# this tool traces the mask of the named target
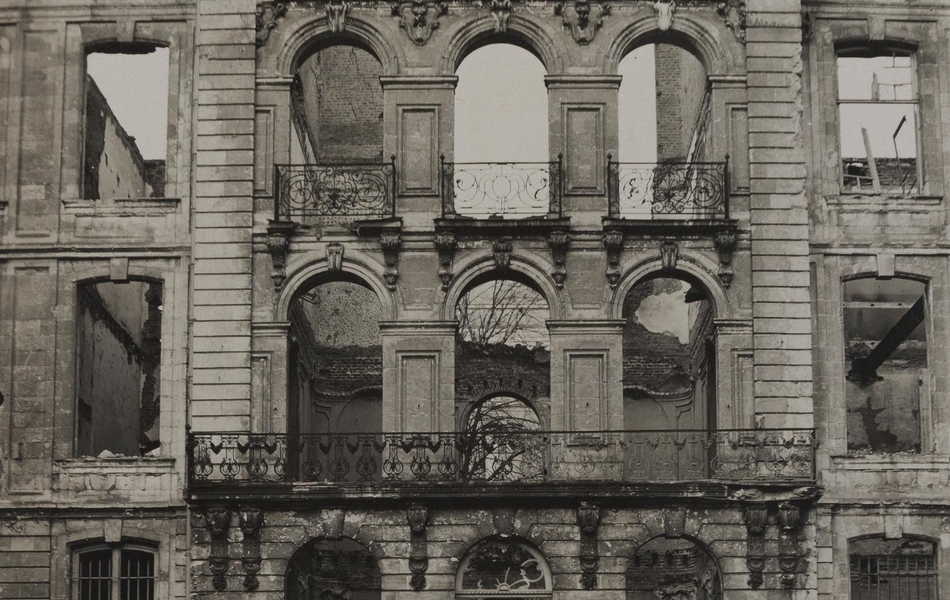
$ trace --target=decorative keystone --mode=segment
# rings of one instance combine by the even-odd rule
[[[676,242],[670,241],[666,241],[662,243],[660,250],[661,256],[661,263],[663,271],[672,271],[676,269],[678,258],[678,246]]]
[[[328,264],[328,270],[335,273],[342,271],[342,264],[344,253],[344,245],[335,242],[327,245],[326,248],[326,252]]]
[[[672,27],[676,5],[675,1],[670,0],[666,1],[658,0],[653,6],[656,13],[657,25],[660,31],[667,31]]]
[[[329,30],[334,33],[339,33],[345,31],[346,21],[346,17],[351,7],[351,3],[344,0],[328,0],[326,4],[326,11]]]
[[[238,512],[239,526],[243,535],[242,557],[241,561],[245,576],[242,587],[247,591],[253,591],[259,588],[258,574],[261,568],[260,539],[260,532],[263,525],[263,513],[257,508],[245,508]]]
[[[411,574],[410,586],[416,591],[422,591],[427,585],[425,573],[428,566],[427,543],[427,527],[430,514],[426,507],[418,505],[408,507],[406,515],[410,530],[410,547],[409,566]]]
[[[455,234],[442,232],[435,235],[434,242],[438,252],[439,264],[439,276],[443,290],[447,290],[454,276],[453,269],[453,261],[455,252],[457,245],[457,240]]]
[[[600,507],[587,502],[583,502],[576,508],[575,513],[581,537],[579,561],[582,570],[581,583],[584,589],[589,590],[595,589],[597,584],[597,578],[596,574],[599,564],[598,540],[597,535],[601,517]]]
[[[493,255],[496,268],[502,271],[506,271],[510,265],[512,249],[512,242],[511,238],[501,238],[493,241],[492,246]]]
[[[609,230],[604,232],[603,243],[605,247],[607,255],[607,263],[606,278],[611,289],[615,289],[620,280],[620,259],[623,248],[623,232],[619,230]]]
[[[717,12],[724,22],[727,28],[731,30],[739,42],[746,43],[746,4],[745,0],[726,0],[721,2],[717,6]]]
[[[293,222],[285,221],[272,221],[268,223],[267,233],[268,231],[267,243],[268,251],[271,256],[273,269],[271,277],[274,285],[275,291],[279,291],[286,279],[286,260],[289,249],[290,239],[294,231],[296,226]]]
[[[271,33],[279,24],[280,19],[286,14],[287,6],[282,3],[277,3],[270,1],[257,5],[256,10],[256,45],[260,47],[265,45]]]
[[[383,253],[385,265],[385,270],[383,276],[389,289],[395,290],[397,281],[399,276],[398,269],[398,262],[399,252],[401,245],[401,237],[399,231],[385,231],[380,234],[380,245]]]
[[[725,287],[729,288],[734,276],[732,265],[733,256],[738,240],[738,235],[736,231],[732,230],[724,230],[716,233],[714,240],[719,256],[720,266],[718,274]]]
[[[566,262],[567,252],[571,239],[570,232],[563,230],[552,231],[548,238],[548,243],[551,249],[554,268],[552,276],[558,288],[562,288],[566,277]]]
[[[591,43],[598,31],[602,26],[604,17],[610,14],[611,9],[609,4],[598,4],[593,7],[589,0],[575,0],[573,7],[569,8],[562,2],[557,2],[554,6],[554,13],[562,17],[562,23],[565,29],[569,29],[576,42],[580,45],[587,45]]]
[[[209,565],[212,575],[212,585],[216,591],[225,591],[227,587],[226,574],[229,568],[228,547],[228,531],[230,527],[231,513],[227,508],[212,508],[206,512],[206,524],[211,540],[211,551],[209,557]]]
[[[512,0],[483,0],[483,3],[487,5],[490,9],[491,13],[495,20],[495,33],[506,33],[508,30],[509,23],[512,12]]]
[[[411,41],[418,46],[423,46],[431,37],[434,31],[440,27],[439,18],[448,13],[448,4],[441,1],[437,2],[414,0],[397,2],[392,3],[392,14],[398,18],[398,23],[407,33]]]

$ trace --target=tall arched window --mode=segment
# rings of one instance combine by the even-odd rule
[[[479,541],[467,552],[460,563],[456,579],[456,598],[470,600],[479,600],[485,598],[550,598],[552,591],[552,582],[551,573],[545,558],[537,549],[528,544],[511,538],[498,536]]]

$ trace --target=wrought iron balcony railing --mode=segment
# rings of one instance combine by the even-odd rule
[[[307,482],[334,485],[375,485],[450,482],[456,484],[572,482],[661,482],[786,483],[807,482],[814,479],[815,430],[757,430],[604,431],[572,432],[523,431],[507,433],[391,433],[300,435],[225,433],[189,433],[188,453],[190,485],[195,488],[230,482],[266,483]]]
[[[441,188],[443,216],[448,218],[461,217],[480,219],[518,219],[534,217],[560,217],[562,209],[561,201],[562,181],[562,159],[559,154],[558,161],[514,163],[461,163],[445,162],[445,156],[441,156]]]
[[[615,162],[608,156],[609,217],[642,220],[688,220],[729,219],[729,178],[728,155],[724,162],[693,162],[687,163],[665,162],[656,164]]]
[[[377,219],[395,215],[396,175],[395,155],[390,162],[375,162],[295,165],[275,165],[274,190],[274,217],[276,221],[285,221],[303,219],[343,221],[355,219]]]

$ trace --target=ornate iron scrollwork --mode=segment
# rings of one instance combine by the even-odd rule
[[[586,45],[590,44],[603,24],[603,19],[612,12],[609,4],[598,4],[594,7],[589,0],[575,0],[573,7],[569,8],[562,2],[557,2],[554,7],[555,14],[561,16],[564,28],[569,29],[576,42],[580,45]]]
[[[286,220],[298,217],[316,217],[333,220],[344,220],[348,218],[382,218],[392,214],[395,194],[395,166],[394,161],[387,163],[304,165],[280,165],[276,166],[277,204],[275,212],[277,220]]]
[[[611,160],[609,164],[611,214],[621,218],[645,219],[681,216],[685,218],[698,219],[719,218],[726,214],[726,183],[727,163],[674,163],[670,162],[655,164],[617,163]]]
[[[460,216],[484,219],[530,217],[543,217],[560,214],[561,178],[560,160],[542,163],[442,163],[443,187],[443,209],[446,216]]]
[[[398,18],[399,25],[404,29],[413,43],[419,46],[425,45],[435,30],[439,28],[439,18],[448,13],[448,3],[441,1],[436,2],[421,0],[404,1],[392,3],[392,14]]]

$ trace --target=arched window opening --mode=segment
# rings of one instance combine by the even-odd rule
[[[300,454],[290,457],[301,462],[292,469],[300,469],[303,479],[321,479],[331,476],[344,478],[358,475],[352,467],[359,457],[336,454],[346,440],[353,441],[355,435],[380,432],[382,428],[382,345],[379,324],[383,308],[376,294],[361,282],[346,279],[323,282],[303,292],[292,302],[289,313],[290,327],[287,427],[288,435],[300,441]],[[332,472],[328,468],[334,460],[339,460],[342,471]],[[328,439],[334,447],[327,450]]]
[[[513,44],[495,43],[480,47],[466,56],[457,69],[458,83],[455,96],[454,162],[443,174],[453,202],[446,210],[460,215],[481,218],[516,218],[545,215],[552,211],[552,199],[557,191],[558,182],[557,163],[550,163],[547,94],[544,66],[531,52]]]
[[[162,326],[162,284],[157,282],[132,281],[125,283],[88,283],[77,285],[77,387],[76,452],[78,456],[135,456],[156,454],[160,446],[160,421]]]
[[[151,547],[128,544],[101,544],[80,548],[73,555],[72,581],[76,600],[107,600],[115,598],[126,600],[150,600],[155,597],[156,572],[155,549]]]
[[[626,573],[626,600],[677,600],[684,597],[693,600],[721,600],[723,596],[721,579],[717,561],[706,549],[689,540],[681,538],[670,539],[654,538],[639,548],[630,561]]]
[[[546,559],[537,549],[525,543],[507,537],[492,537],[478,542],[468,551],[461,561],[456,579],[456,598],[473,600],[502,597],[507,598],[546,598],[552,595],[552,578]]]
[[[84,133],[83,198],[108,200],[165,196],[166,158],[168,142],[169,48],[144,44],[119,44],[97,49],[86,54]],[[142,103],[142,97],[150,99]]]
[[[289,563],[285,577],[284,592],[287,600],[379,600],[381,596],[381,576],[377,560],[363,545],[351,539],[343,538],[336,540],[321,539],[310,542],[295,552]]]
[[[847,435],[848,451],[852,453],[891,452],[920,452],[923,446],[924,423],[929,421],[930,406],[927,338],[927,317],[926,284],[920,281],[898,278],[887,280],[866,278],[846,281],[843,287],[843,315],[845,336]]]
[[[612,163],[613,188],[612,209],[619,217],[639,219],[672,218],[684,215],[695,217],[712,217],[724,212],[724,164],[718,163],[723,158],[710,156],[711,95],[706,72],[701,62],[690,52],[672,44],[647,44],[634,49],[619,64],[618,72],[623,77],[619,93],[619,163]]]
[[[540,417],[530,404],[519,398],[508,395],[498,395],[478,402],[468,414],[460,444],[461,448],[460,477],[464,480],[507,481],[539,479],[544,476],[544,444],[537,434],[542,428]]]
[[[916,538],[885,539],[881,536],[852,540],[849,545],[850,571],[850,600],[875,600],[879,598],[887,598],[891,600],[935,600],[939,597],[937,587],[937,551],[935,542]]]

